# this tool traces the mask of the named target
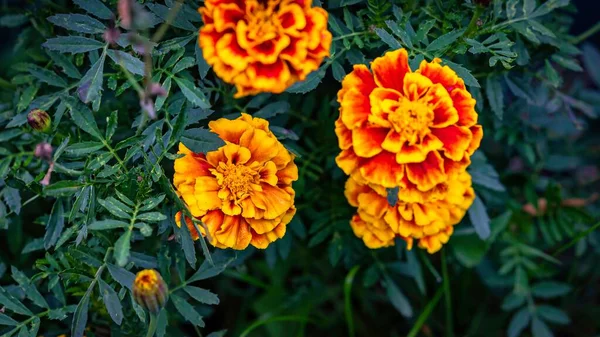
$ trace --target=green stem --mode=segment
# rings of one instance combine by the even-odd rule
[[[356,274],[360,268],[359,264],[358,266],[353,267],[347,275],[345,279],[344,286],[344,291],[345,313],[346,319],[348,327],[349,337],[355,337],[355,331],[353,317],[352,312],[351,291],[354,279]]]
[[[365,35],[370,33],[368,31],[364,31],[362,32],[355,32],[339,36],[336,37],[332,39],[332,41],[336,41],[341,40],[345,38],[356,36]]]
[[[446,257],[446,251],[442,249],[442,267],[443,281],[443,285],[445,296],[446,320],[446,333],[447,337],[453,337],[452,305],[451,300],[451,294],[449,282],[449,278]]]
[[[600,228],[600,222],[594,225],[588,229],[579,233],[578,235],[569,242],[561,247],[551,255],[555,257],[567,249],[571,247],[577,243],[580,240],[585,237],[592,232],[599,228]]]
[[[484,10],[485,9],[481,6],[477,6],[475,12],[474,12],[470,22],[467,29],[463,35],[466,37],[470,37],[473,33],[475,30],[477,26],[477,22],[479,19]]]
[[[599,32],[600,30],[600,20],[599,22],[581,34],[571,40],[572,44],[578,44],[593,35]]]
[[[157,315],[153,313],[150,313],[150,320],[148,330],[146,337],[153,337],[155,333],[157,326],[158,318],[157,320]]]
[[[442,294],[444,294],[444,288],[439,287],[436,293],[433,298],[426,306],[423,311],[419,316],[411,329],[406,337],[417,337],[418,333],[419,333],[421,328],[427,320],[430,315],[435,308],[441,298]]]
[[[128,173],[128,170],[123,161],[113,148],[110,145],[106,140],[102,140],[104,145],[109,151],[112,155],[118,162],[121,167],[124,171],[126,173]]]
[[[155,33],[152,38],[151,41],[156,43],[160,41],[175,18],[177,14],[181,8],[183,4],[183,0],[179,0],[171,9],[169,12],[165,21],[159,28]]]

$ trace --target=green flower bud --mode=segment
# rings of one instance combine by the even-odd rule
[[[157,314],[165,305],[168,299],[168,287],[161,276],[159,272],[151,269],[146,269],[137,273],[133,286],[133,293],[135,301],[141,306],[153,314]]]
[[[39,109],[35,109],[30,111],[27,117],[28,124],[35,130],[42,132],[46,132],[50,130],[51,123],[51,119],[47,112],[43,110]]]

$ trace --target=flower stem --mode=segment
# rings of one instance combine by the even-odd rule
[[[481,6],[477,6],[469,24],[466,31],[465,30],[464,36],[468,38],[472,35],[475,30],[477,26],[477,22],[479,19],[484,10],[485,9]]]
[[[442,249],[442,267],[443,281],[443,285],[445,296],[446,320],[446,333],[447,337],[453,337],[453,331],[452,310],[451,295],[449,281],[449,277],[447,268],[446,255],[446,251]]]
[[[419,316],[410,331],[407,337],[417,337],[418,333],[419,333],[421,328],[427,320],[441,298],[443,293],[444,293],[444,289],[440,287],[437,291],[433,298],[426,306],[423,311]]]
[[[153,313],[150,313],[150,319],[148,331],[146,337],[153,337],[155,333],[157,326],[158,318],[157,320],[157,315]]]
[[[574,38],[573,38],[571,42],[576,45],[585,40],[591,36],[599,32],[600,30],[600,21],[593,26],[581,34]]]

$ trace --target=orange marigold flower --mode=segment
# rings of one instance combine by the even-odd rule
[[[298,177],[298,169],[294,162],[294,156],[281,144],[270,130],[268,121],[245,114],[233,121],[223,118],[209,123],[210,130],[220,136],[226,144],[215,151],[205,153],[194,153],[180,143],[178,153],[186,156],[175,160],[174,184],[179,194],[187,205],[192,215],[206,225],[211,243],[218,248],[244,249],[250,244],[255,247],[264,249],[272,242],[283,237],[286,231],[286,226],[291,220],[296,211],[294,204],[295,193],[291,185]],[[194,239],[200,237],[191,219],[185,219]],[[176,221],[180,225],[181,215],[177,214]],[[202,235],[206,235],[203,227],[199,226]]]
[[[430,254],[439,250],[443,244],[447,242],[453,230],[453,226],[459,223],[472,203],[475,195],[471,185],[471,177],[467,172],[463,171],[441,185],[440,189],[446,192],[422,192],[415,188],[411,191],[405,191],[401,188],[398,197],[398,202],[392,206],[388,203],[386,189],[379,185],[367,184],[351,177],[346,182],[345,194],[348,201],[351,205],[358,208],[357,213],[351,221],[351,225],[356,235],[361,238],[369,248],[378,248],[393,245],[393,239],[398,236],[408,241],[410,250],[412,246],[412,239],[419,239],[419,247],[427,249]]]
[[[325,57],[330,55],[330,47],[333,35],[327,30],[328,14],[324,9],[312,6],[312,0],[207,0],[199,10],[203,17],[204,25],[200,30],[199,43],[206,61],[221,79],[236,86],[237,90],[235,98],[264,92],[281,93],[297,81],[304,80],[309,73],[317,69]]]
[[[137,273],[133,286],[133,293],[135,301],[141,306],[156,315],[165,304],[168,299],[168,288],[159,272],[152,269],[146,269]]]
[[[414,72],[410,69],[406,49],[398,49],[376,59],[371,64],[371,71],[364,65],[355,65],[353,71],[345,77],[338,95],[340,106],[340,115],[334,126],[342,152],[336,158],[337,165],[348,175],[360,176],[359,180],[389,188],[398,186],[412,190],[414,186],[420,191],[428,191],[462,171],[470,164],[470,155],[479,147],[483,134],[481,126],[476,124],[478,116],[474,108],[476,103],[462,81],[450,67],[440,65],[441,59],[435,59],[431,62],[422,61],[420,67]]]

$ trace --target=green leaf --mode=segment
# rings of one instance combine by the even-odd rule
[[[552,337],[554,336],[549,327],[541,320],[535,317],[533,317],[531,327],[531,332],[533,336],[534,337]]]
[[[204,79],[210,69],[210,67],[204,58],[203,55],[202,51],[198,44],[196,44],[195,48],[195,52],[196,62],[198,66],[198,69],[201,79]]]
[[[95,152],[100,149],[104,147],[103,143],[90,141],[91,142],[86,142],[76,143],[68,146],[65,150],[65,156],[72,158],[79,158]]]
[[[112,277],[122,286],[127,288],[132,291],[133,289],[133,284],[135,279],[135,275],[129,271],[121,267],[116,266],[111,264],[107,264],[107,267]]]
[[[194,129],[189,129],[184,132],[181,138],[181,142],[192,151],[196,153],[205,153],[216,150],[220,147],[225,145],[225,142],[216,134],[206,129],[202,128],[192,128]]]
[[[16,214],[19,215],[21,210],[21,197],[18,189],[6,186],[2,192],[2,195],[6,203],[9,207],[11,211],[12,211]]]
[[[114,191],[118,198],[124,203],[129,206],[134,207],[135,207],[135,203],[125,195],[118,190],[115,189]]]
[[[127,219],[132,219],[130,214],[134,211],[128,206],[116,199],[112,197],[108,197],[107,199],[100,199],[96,200],[106,209],[112,214],[120,218]]]
[[[130,72],[137,75],[144,75],[145,66],[144,62],[128,53],[121,51],[111,49],[107,51],[108,56],[113,60],[116,64],[121,65]]]
[[[195,266],[197,260],[194,246],[194,242],[191,236],[190,230],[184,220],[183,215],[179,224],[178,224],[178,230],[180,237],[182,248],[184,252],[186,259],[191,266]]]
[[[385,284],[387,296],[390,301],[395,308],[399,311],[403,317],[409,318],[413,316],[413,311],[409,301],[408,300],[395,283],[389,276],[385,275]]]
[[[46,250],[48,250],[55,245],[63,230],[64,226],[64,208],[63,203],[61,199],[57,199],[54,204],[47,222],[46,227],[46,231],[44,237],[44,246]]]
[[[460,65],[447,60],[443,60],[444,64],[448,65],[451,69],[455,71],[457,75],[463,79],[466,85],[472,86],[480,89],[480,85],[476,78],[472,75],[470,71]]]
[[[36,65],[29,65],[28,70],[30,74],[41,81],[50,85],[62,88],[66,87],[67,85],[66,81],[62,78],[52,71],[42,68]]]
[[[483,241],[475,235],[471,234],[472,235],[454,235],[449,242],[456,257],[461,264],[468,268],[471,268],[477,266],[486,254],[488,247],[485,241]]]
[[[570,57],[568,58],[558,54],[551,55],[551,59],[559,64],[565,68],[578,72],[582,72],[584,70],[581,67],[575,59]]]
[[[194,309],[195,308],[182,298],[177,295],[173,294],[171,297],[172,302],[178,311],[184,318],[195,326],[204,327],[205,325],[204,321],[202,320],[202,316]]]
[[[205,260],[195,273],[187,280],[187,284],[197,281],[206,279],[211,278],[223,272],[227,267],[227,266],[235,259],[231,258],[221,262],[217,262],[212,266],[209,261]]]
[[[265,119],[268,119],[282,113],[288,112],[290,109],[290,104],[286,101],[280,101],[278,102],[274,102],[269,104],[265,106],[255,113],[254,112],[253,117],[257,117]]]
[[[106,49],[79,82],[80,84],[77,90],[78,94],[82,101],[86,104],[95,100],[99,97],[102,90],[103,81],[104,73],[104,65],[106,57]]]
[[[114,256],[118,266],[122,267],[126,265],[128,261],[130,253],[130,241],[132,232],[129,230],[122,234],[115,244],[115,251]]]
[[[332,72],[334,77],[337,81],[341,82],[346,75],[346,73],[343,67],[339,62],[335,61],[332,64]]]
[[[32,101],[35,97],[39,89],[39,86],[27,86],[23,91],[20,97],[19,96],[19,101],[17,105],[17,112],[21,112],[28,108]],[[20,136],[19,129],[6,130],[14,133],[14,137]]]
[[[182,91],[187,100],[191,102],[195,106],[205,109],[210,108],[210,104],[202,91],[197,87],[190,81],[186,79],[177,77],[173,77],[173,78]]]
[[[77,192],[80,189],[85,186],[81,182],[75,181],[70,181],[64,180],[66,181],[60,181],[44,188],[44,193],[46,196],[57,197],[66,196],[70,196]]]
[[[174,19],[170,22],[171,26],[190,31],[196,31],[197,29],[194,24],[193,24],[188,20],[185,17],[182,12],[176,12],[177,14]],[[170,14],[171,10],[169,7],[160,4],[146,3],[147,7],[155,14],[164,21],[167,21],[167,19]]]
[[[111,114],[107,119],[107,123],[105,137],[106,135],[106,140],[110,140],[114,134],[118,125],[118,110],[117,112],[116,110],[111,112]]]
[[[137,216],[137,220],[151,222],[157,222],[162,221],[166,219],[166,216],[162,214],[159,212],[149,212],[147,213],[140,214]]]
[[[399,188],[397,187],[393,188],[388,188],[386,189],[387,197],[386,195],[387,199],[388,205],[393,207],[397,204],[398,200],[398,198]]]
[[[18,322],[8,316],[1,313],[0,314],[0,325],[9,326],[14,326],[18,325]]]
[[[529,17],[530,18],[534,18],[545,15],[549,13],[555,9],[566,6],[569,4],[569,0],[549,0],[545,2],[534,11],[533,12]]]
[[[486,92],[489,104],[492,110],[498,119],[501,120],[503,119],[504,109],[504,98],[502,86],[499,79],[491,75],[486,78]]]
[[[157,324],[156,333],[157,337],[164,337],[166,333],[166,329],[168,324],[168,318],[166,309],[162,308],[160,312],[157,319]]]
[[[165,194],[162,194],[155,197],[150,198],[144,201],[141,205],[139,209],[140,212],[142,212],[150,210],[154,208],[160,204],[165,198]]]
[[[88,228],[90,230],[106,230],[118,228],[128,228],[130,224],[125,222],[117,220],[109,219],[107,220],[96,221],[89,225]]]
[[[187,56],[183,58],[173,67],[172,72],[172,74],[176,74],[182,71],[195,65],[195,60],[193,57]]]
[[[542,318],[547,321],[551,323],[562,325],[566,325],[572,322],[566,312],[561,309],[548,305],[540,305],[536,307],[536,313]]]
[[[318,70],[314,71],[308,75],[304,81],[297,82],[288,88],[285,92],[291,93],[295,93],[304,94],[311,91],[317,87],[324,77],[326,73],[326,65],[322,65]]]
[[[464,34],[464,30],[458,30],[456,31],[452,31],[443,35],[439,36],[438,38],[434,40],[427,46],[426,51],[430,52],[437,51],[449,46],[453,43],[460,37]]]
[[[474,228],[477,234],[482,240],[486,240],[490,236],[491,232],[490,227],[490,219],[487,213],[486,207],[478,196],[476,195],[472,205],[471,206],[468,211],[469,217]]]
[[[15,313],[28,316],[32,316],[34,314],[18,300],[9,293],[2,287],[0,287],[0,304],[4,306],[8,310],[12,311]]]
[[[70,98],[65,100],[67,106],[70,110],[71,115],[75,124],[81,129],[99,140],[103,140],[102,135],[98,127],[92,112],[88,107],[74,99]]]
[[[182,289],[196,300],[204,304],[213,305],[219,305],[219,299],[217,295],[213,293],[208,290],[197,287],[187,286]]]
[[[586,72],[594,82],[599,89],[600,87],[600,51],[590,43],[586,43],[582,48],[583,53],[582,57]]]
[[[105,46],[103,43],[96,40],[79,36],[60,36],[55,38],[51,38],[41,45],[50,50],[56,51],[62,53],[71,53],[75,54],[79,53],[83,53],[99,49]]]
[[[524,305],[526,300],[525,296],[524,296],[520,294],[512,293],[504,299],[501,308],[505,311],[510,311],[515,310],[515,309]]]
[[[406,31],[400,28],[396,22],[389,20],[387,22],[386,20],[386,25],[391,29],[394,34],[400,38],[402,42],[408,49],[412,49],[413,47],[413,43],[410,36],[409,35]],[[409,24],[407,20],[407,25]]]
[[[509,324],[507,332],[508,337],[517,337],[521,335],[522,331],[526,328],[529,323],[531,316],[529,312],[527,307],[520,310],[514,314]]]
[[[22,14],[8,14],[1,17],[0,18],[0,26],[4,27],[13,28],[20,26],[29,21],[28,17],[26,15]]]
[[[57,66],[61,67],[64,73],[68,76],[75,79],[80,79],[82,76],[77,68],[69,59],[68,57],[62,54],[54,52],[47,50],[46,52],[51,58]]]
[[[44,243],[43,238],[37,238],[27,243],[21,252],[21,254],[25,254],[36,251],[43,250],[44,248]]]
[[[99,288],[102,295],[103,300],[107,310],[111,318],[117,325],[121,325],[123,319],[123,315],[122,306],[119,298],[117,294],[113,288],[100,278],[99,281]]]
[[[532,293],[535,297],[544,298],[550,298],[559,297],[565,295],[570,292],[571,288],[569,285],[562,283],[551,281],[543,281],[545,282],[540,282],[533,285],[531,289]]]
[[[398,41],[390,34],[385,30],[380,28],[375,28],[375,33],[379,36],[382,41],[388,45],[391,49],[395,50],[401,48],[402,48],[402,46],[399,41]]]
[[[46,18],[53,24],[64,28],[70,30],[81,33],[88,34],[99,34],[103,33],[106,29],[105,25],[96,19],[86,15],[78,14],[59,14]]]
[[[48,303],[28,277],[23,273],[13,266],[11,266],[11,271],[13,279],[24,289],[26,295],[33,303],[39,307],[48,309],[49,307]]]
[[[79,302],[75,311],[71,325],[71,337],[83,337],[87,322],[88,318],[88,314],[90,295],[90,291],[87,291]]]
[[[101,19],[110,20],[113,16],[112,11],[107,7],[99,0],[73,0],[74,3],[89,13]]]

